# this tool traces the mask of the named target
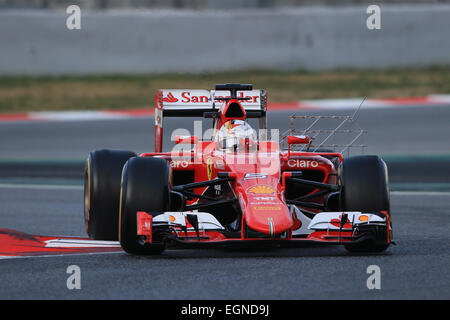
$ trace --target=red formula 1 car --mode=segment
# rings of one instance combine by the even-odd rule
[[[87,160],[85,175],[85,220],[88,235],[93,239],[118,240],[126,252],[136,254],[160,254],[167,246],[229,246],[234,245],[295,246],[307,243],[338,244],[353,252],[382,252],[393,242],[387,169],[383,160],[376,156],[357,156],[344,159],[341,153],[329,152],[294,151],[291,146],[312,143],[307,135],[287,135],[287,150],[281,150],[279,142],[266,139],[266,94],[264,90],[253,90],[252,85],[226,84],[216,86],[214,90],[159,90],[156,96],[155,131],[155,152],[137,155],[128,151],[100,150],[91,152]],[[170,152],[162,152],[163,118],[168,116],[212,118],[214,129],[209,137],[175,136],[175,148]],[[259,126],[259,134],[247,123],[250,118],[257,118]]]

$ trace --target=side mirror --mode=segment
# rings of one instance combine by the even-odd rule
[[[305,135],[293,136],[289,135],[291,136],[287,136],[287,143],[288,145],[295,144],[308,144],[310,141],[309,136]]]
[[[287,136],[288,152],[287,159],[291,158],[290,157],[290,146],[293,144],[308,144],[310,143],[310,139],[309,136],[305,135],[293,136],[289,135],[291,136]]]

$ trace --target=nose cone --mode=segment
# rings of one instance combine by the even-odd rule
[[[293,227],[294,222],[287,207],[275,194],[269,195],[253,195],[250,193],[247,194],[248,203],[245,212],[245,220],[249,228],[262,233],[273,236],[289,230]]]

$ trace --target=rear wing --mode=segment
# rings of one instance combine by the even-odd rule
[[[261,129],[266,129],[266,107],[267,103],[265,90],[253,90],[251,85],[244,85],[233,84],[229,85],[216,85],[216,90],[186,89],[159,89],[155,98],[155,152],[162,152],[163,122],[163,117],[206,117],[210,114],[219,111],[225,102],[224,98],[236,95],[245,111],[248,118],[260,118],[259,125]]]

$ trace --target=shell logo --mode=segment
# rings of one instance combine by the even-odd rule
[[[362,222],[367,222],[369,220],[369,216],[365,215],[362,215],[357,219]]]
[[[248,193],[257,194],[272,194],[276,192],[277,191],[273,188],[269,186],[263,185],[257,185],[252,187],[247,190]]]
[[[207,172],[208,180],[211,180],[212,178],[212,166],[213,162],[211,158],[209,158],[206,160],[207,168]]]

